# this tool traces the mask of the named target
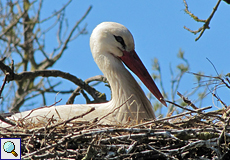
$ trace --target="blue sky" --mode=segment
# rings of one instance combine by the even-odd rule
[[[190,63],[190,72],[197,72],[201,71],[209,75],[216,75],[215,71],[206,58],[209,58],[215,66],[219,73],[227,74],[229,71],[230,49],[230,23],[229,19],[230,15],[230,6],[222,1],[210,24],[210,30],[206,30],[202,38],[195,43],[195,38],[199,35],[194,35],[183,28],[184,25],[191,29],[196,30],[204,24],[196,22],[184,12],[184,5],[182,0],[178,1],[167,0],[161,1],[152,1],[150,0],[142,1],[121,0],[113,1],[99,0],[101,1],[89,0],[82,1],[78,0],[74,0],[66,10],[66,15],[69,20],[70,29],[80,18],[91,4],[93,6],[92,10],[82,23],[80,27],[84,27],[86,23],[89,34],[81,36],[69,44],[67,49],[62,57],[52,68],[68,72],[75,75],[83,80],[96,75],[102,74],[95,63],[90,52],[89,41],[90,34],[96,25],[104,21],[112,21],[120,23],[126,26],[133,34],[136,46],[136,51],[150,73],[154,73],[151,69],[152,59],[157,57],[161,66],[163,82],[166,92],[170,91],[170,76],[169,64],[177,73],[176,65],[182,62],[176,56],[180,48],[185,52],[185,57]],[[217,1],[203,0],[189,1],[188,2],[189,10],[202,19],[207,19],[211,12]],[[61,7],[64,3],[60,0],[50,0],[44,2],[42,13],[42,17],[45,17]],[[186,74],[178,90],[182,92],[193,90],[191,89],[197,86],[194,83],[194,77],[190,74]],[[46,38],[46,49],[52,51],[53,46],[57,45],[56,36],[56,31],[52,31]],[[63,81],[62,85],[58,88],[67,90],[70,88],[75,89],[75,85],[67,81]],[[223,88],[221,92],[225,101],[229,103],[229,90]],[[108,89],[102,85],[97,89],[102,92],[106,93],[108,98],[110,93]],[[57,99],[63,98],[59,104],[65,104],[69,96],[62,95],[58,95]],[[210,95],[204,103],[204,107],[208,105],[213,105],[212,97]],[[48,103],[51,104],[55,101],[55,95],[49,96]],[[85,103],[85,100],[81,97],[75,99],[75,103]],[[143,89],[147,94],[148,90],[142,85]],[[191,100],[195,100],[197,97],[191,97]],[[27,107],[21,110],[30,109]],[[40,98],[37,102],[39,105]],[[160,82],[156,82],[158,86]]]

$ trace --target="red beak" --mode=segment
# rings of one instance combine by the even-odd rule
[[[130,70],[136,74],[145,85],[151,92],[163,105],[167,107],[167,106],[166,102],[165,102],[163,97],[156,85],[152,78],[149,74],[147,70],[140,59],[135,51],[136,50],[134,50],[130,52],[124,51],[123,52],[123,56],[121,57],[120,58]]]

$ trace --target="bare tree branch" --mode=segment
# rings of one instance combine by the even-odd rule
[[[0,38],[1,37],[4,35],[10,30],[19,22],[20,18],[24,16],[25,15],[27,11],[24,11],[21,15],[17,16],[19,17],[15,19],[14,22],[13,22],[0,34]]]
[[[96,76],[89,78],[84,81],[87,84],[91,83],[89,82],[97,81],[101,82],[108,83],[107,79],[103,76],[101,75],[97,75],[99,76]],[[85,89],[80,87],[80,85],[78,88],[74,90],[66,103],[67,104],[73,104],[74,100],[77,95],[79,95],[79,92],[83,89]],[[101,95],[97,95],[99,96],[98,99],[96,99],[94,98],[95,101],[93,102],[88,102],[91,103],[97,103],[106,102],[106,98],[105,94],[99,94]],[[87,99],[86,100],[87,102]]]
[[[68,73],[57,70],[46,70],[30,71],[25,71],[21,73],[18,74],[13,72],[10,67],[6,66],[3,62],[0,61],[0,69],[5,73],[7,70],[10,74],[7,77],[7,81],[24,81],[27,79],[35,79],[35,78],[40,76],[45,77],[61,77],[72,82],[77,85],[82,89],[83,89],[93,97],[96,101],[101,102],[105,102],[105,100],[106,98],[101,97],[102,93],[101,93],[92,87],[88,85],[87,81],[85,82],[73,75]],[[105,78],[101,76],[97,76],[95,80],[104,80],[105,82]],[[25,96],[21,96],[21,99],[25,99],[23,98],[29,93],[24,93]],[[93,80],[93,78],[91,78],[87,80],[90,82],[94,81]]]
[[[11,85],[7,85],[9,91],[2,91],[2,102],[7,99],[11,99],[11,101],[7,102],[11,107],[10,111],[17,112],[22,105],[27,101],[38,96],[42,96],[44,105],[46,102],[45,92],[50,93],[56,92],[55,88],[57,84],[46,83],[44,78],[40,78],[38,83],[37,80],[37,76],[49,77],[50,74],[57,77],[57,72],[48,71],[48,73],[43,73],[44,70],[54,65],[63,54],[70,42],[79,36],[87,33],[86,29],[86,25],[80,30],[80,25],[92,8],[91,5],[84,14],[75,24],[72,28],[65,27],[61,28],[64,21],[68,22],[68,20],[65,16],[65,11],[72,1],[73,0],[68,0],[62,7],[49,16],[41,20],[40,14],[41,13],[44,0],[25,0],[23,1],[10,1],[6,3],[0,2],[1,9],[2,9],[0,17],[0,40],[3,50],[2,56],[7,57],[6,60],[9,61],[18,55],[20,58],[10,67],[4,64],[4,59],[0,60],[0,67],[3,71],[5,73],[0,75],[4,78],[4,74],[8,74],[6,80],[7,81],[16,81]],[[57,36],[59,43],[58,45],[53,47],[53,52],[48,53],[46,49],[46,36],[51,29],[56,30],[59,24],[59,37]],[[100,93],[73,75],[63,73],[63,77],[68,80],[74,77],[73,83],[80,85],[82,89],[87,88],[86,91],[94,98],[99,97]],[[56,18],[57,21],[51,22],[51,26],[45,27],[41,24],[45,22],[50,22],[51,18]],[[43,56],[43,60],[37,60],[38,54]],[[65,91],[61,91],[58,93],[70,93],[72,89]],[[24,71],[18,74],[18,71]],[[22,76],[30,76],[27,78]],[[64,29],[64,34],[62,35],[63,31]],[[12,86],[15,88],[10,88]]]
[[[77,22],[76,23],[72,29],[70,33],[64,43],[61,50],[60,51],[54,58],[48,60],[47,62],[47,59],[44,63],[44,60],[39,67],[41,69],[47,69],[47,68],[52,66],[62,55],[63,54],[65,49],[67,49],[67,45],[69,42],[74,32],[79,25],[85,18],[88,14],[92,8],[92,6],[90,6],[87,10],[86,12],[81,19]],[[54,53],[56,49],[55,49],[52,54]]]
[[[41,23],[42,23],[54,17],[55,16],[56,16],[62,12],[62,11],[66,9],[68,5],[73,1],[71,0],[69,0],[63,7],[50,16],[38,22]]]
[[[185,26],[184,27],[185,29],[194,34],[200,33],[198,37],[194,40],[196,41],[200,39],[200,38],[203,34],[206,29],[210,29],[209,25],[211,20],[213,17],[215,13],[216,12],[219,5],[221,1],[222,0],[218,0],[218,1],[209,17],[205,20],[200,19],[188,10],[188,5],[186,1],[187,0],[182,0],[184,1],[185,9],[184,9],[186,13],[190,15],[195,21],[199,22],[203,22],[204,24],[203,26],[198,29],[199,30],[194,31],[190,29]]]

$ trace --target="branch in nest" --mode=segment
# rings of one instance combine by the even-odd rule
[[[195,106],[188,98],[183,96],[180,92],[177,91],[177,95],[178,95],[182,98],[184,102],[188,104],[189,107],[190,105],[193,109],[197,109],[199,108]]]
[[[220,86],[224,84],[229,90],[230,88],[230,82],[228,78],[228,74],[224,76],[226,78],[222,78],[221,75],[218,74],[217,70],[216,73],[219,75],[217,76],[216,77],[204,75],[191,72],[188,73],[190,73],[197,76],[209,78],[216,81],[220,81],[219,83],[215,84],[214,88],[210,89],[208,88],[210,92],[225,108],[227,108],[227,107],[226,103],[223,102],[220,97],[218,97],[215,93],[215,92]],[[212,64],[213,65],[215,70],[216,70],[214,65]],[[207,87],[209,87],[208,85]]]
[[[5,118],[1,115],[0,116],[0,120],[4,122],[13,126],[16,126],[16,124],[10,120],[9,120]]]
[[[101,125],[99,124],[92,126],[92,123],[65,121],[64,123],[54,126],[50,125],[40,128],[34,128],[31,130],[21,130],[13,129],[9,130],[5,129],[0,132],[0,137],[13,137],[11,136],[22,138],[22,158],[42,158],[77,159],[91,158],[94,159],[129,159],[131,158],[136,159],[140,158],[149,159],[178,159],[178,155],[180,159],[199,159],[200,157],[204,159],[216,158],[221,159],[228,159],[229,155],[229,145],[230,139],[229,118],[225,119],[217,119],[213,116],[221,115],[220,111],[212,111],[207,113],[204,118],[198,118],[193,122],[194,115],[186,115],[184,112],[184,117],[179,117],[170,121],[173,125],[169,126],[168,123],[169,118],[176,118],[174,117],[167,117],[168,119],[161,119],[154,121],[163,123],[153,123],[150,125],[142,125],[137,128],[132,128],[135,126]],[[201,116],[200,112],[211,107],[208,107],[196,110],[195,116]],[[180,124],[180,128],[178,128],[178,124]],[[189,111],[188,114],[193,113]],[[70,125],[63,125],[66,123]]]
[[[202,108],[195,110],[193,110],[179,114],[178,114],[174,116],[163,118],[156,120],[149,121],[144,123],[132,126],[133,127],[139,127],[145,125],[149,125],[149,124],[158,122],[171,119],[183,116],[190,114],[194,112],[197,113],[198,112],[199,113],[204,110],[206,110],[211,108],[213,107],[209,106],[207,107]],[[168,102],[169,102],[175,105],[178,105],[174,103],[169,101],[165,101]]]

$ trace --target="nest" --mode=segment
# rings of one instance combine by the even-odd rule
[[[135,125],[101,125],[96,121],[92,122],[86,121],[77,121],[77,119],[89,113],[89,112],[65,121],[53,123],[51,119],[48,123],[35,126],[27,126],[21,122],[12,128],[1,128],[0,134],[1,138],[21,138],[21,158],[26,159],[81,159],[83,160],[96,159],[174,159],[178,160],[183,159],[200,159],[204,160],[209,159],[229,159],[230,155],[229,146],[230,148],[230,132],[228,112],[227,109],[224,109],[216,111],[204,112],[211,107],[200,108],[186,111],[174,116],[167,117]]]

